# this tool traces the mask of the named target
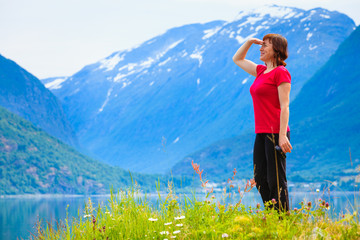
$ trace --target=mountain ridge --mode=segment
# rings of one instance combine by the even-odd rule
[[[60,99],[79,137],[81,144],[96,156],[105,162],[143,172],[165,172],[184,156],[221,139],[235,136],[253,129],[253,119],[252,104],[248,88],[253,78],[240,70],[233,64],[232,57],[238,47],[249,37],[260,37],[269,32],[278,32],[288,38],[290,55],[287,63],[293,79],[292,100],[296,98],[303,85],[331,55],[342,41],[352,32],[355,26],[354,22],[346,15],[322,9],[303,10],[289,7],[292,11],[289,18],[277,18],[258,13],[243,15],[233,22],[216,21],[204,24],[194,24],[172,29],[157,37],[150,39],[132,50],[116,52],[96,63],[86,66],[80,71],[61,83],[61,88],[52,90]],[[255,46],[248,51],[248,58],[258,63],[259,52]],[[270,7],[268,13],[282,7]]]
[[[64,112],[61,104],[51,91],[44,87],[40,80],[11,60],[0,55],[0,105],[12,112],[21,116],[43,129],[50,134],[73,146],[78,145],[78,142],[74,132]]]

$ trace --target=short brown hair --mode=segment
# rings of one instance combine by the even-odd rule
[[[268,34],[263,37],[263,41],[265,41],[267,38],[271,44],[272,43],[273,48],[274,52],[275,52],[274,57],[276,61],[277,66],[282,65],[284,66],[288,65],[284,62],[288,57],[288,51],[287,42],[286,38],[279,34]]]

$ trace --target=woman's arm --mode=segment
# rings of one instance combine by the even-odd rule
[[[283,82],[278,86],[278,90],[280,105],[281,110],[280,119],[279,144],[279,145],[284,153],[291,152],[292,147],[286,134],[287,133],[287,129],[289,118],[289,98],[291,86],[291,84],[286,82]]]
[[[256,69],[257,65],[253,62],[249,60],[245,59],[247,53],[250,47],[253,43],[261,45],[263,42],[262,40],[255,38],[250,38],[239,48],[233,57],[233,60],[237,65],[248,73],[256,77],[257,76]]]

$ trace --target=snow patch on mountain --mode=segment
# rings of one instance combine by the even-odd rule
[[[308,33],[307,36],[306,40],[309,41],[310,38],[312,37],[313,33]]]
[[[199,67],[200,67],[203,61],[202,53],[204,52],[204,46],[202,46],[199,50],[197,46],[196,49],[194,51],[190,56],[190,58],[195,59],[197,59],[199,62]]]
[[[162,56],[168,52],[170,50],[174,48],[179,44],[185,40],[183,39],[181,39],[177,41],[168,46],[165,51],[161,54],[159,55]]]
[[[255,33],[251,34],[244,38],[240,36],[237,36],[235,37],[239,44],[245,43],[244,42],[248,39],[253,37],[258,33]]]
[[[112,91],[113,91],[113,88],[110,88],[107,93],[107,95],[106,99],[103,104],[102,106],[98,111],[98,113],[102,112],[104,108],[108,102]]]
[[[150,57],[148,57],[147,60],[143,61],[139,64],[141,67],[146,68],[150,67],[157,59],[156,60]],[[159,58],[163,55],[160,56],[156,58]]]
[[[212,87],[206,95],[206,97],[210,95],[217,86],[218,85],[216,85]]]
[[[328,19],[330,19],[330,16],[329,15],[321,14],[319,15],[322,17]]]
[[[283,6],[271,5],[266,5],[263,7],[259,8],[248,11],[241,11],[235,19],[236,22],[236,20],[240,20],[245,16],[254,15],[257,17],[251,17],[253,16],[248,17],[246,22],[245,22],[240,26],[250,23],[250,24],[254,24],[258,21],[262,19],[263,19],[264,16],[268,15],[273,18],[278,18],[287,19],[293,17],[293,16],[298,13],[292,8]]]
[[[317,48],[319,46],[314,46],[310,45],[309,47],[309,51],[310,49],[311,51]]]
[[[316,12],[316,10],[311,10],[309,15],[299,21],[302,22],[303,22],[307,20],[310,20],[312,15],[314,15]]]
[[[171,57],[168,57],[167,59],[159,63],[158,66],[162,66],[169,62],[171,59]]]
[[[58,78],[54,80],[53,81],[46,84],[45,83],[45,87],[51,90],[59,89],[63,86],[61,84],[67,80],[68,78],[66,77],[64,78]]]
[[[221,26],[217,26],[217,27],[210,29],[204,31],[204,35],[205,34],[202,38],[204,40],[209,38],[216,34],[222,27]]]
[[[119,53],[111,57],[107,58],[104,59],[100,61],[101,64],[98,69],[107,69],[104,71],[109,71],[113,70],[116,65],[121,61],[125,59],[124,58],[125,54],[121,55],[121,57]]]
[[[255,28],[256,33],[257,32],[262,29],[268,29],[269,27],[270,26],[265,26],[259,25],[259,26]]]

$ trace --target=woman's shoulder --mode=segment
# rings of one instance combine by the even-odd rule
[[[289,72],[286,68],[285,66],[281,65],[276,68],[278,71],[281,71],[289,73]]]
[[[289,72],[285,67],[286,66],[279,66],[276,68],[275,75],[275,80],[277,84],[278,85],[283,82],[286,82],[291,83],[291,76]]]
[[[259,76],[259,74],[260,74],[266,70],[268,68],[264,65],[260,64],[258,64],[256,68],[257,76]]]
[[[288,75],[290,76],[290,72],[287,70],[285,66],[282,65],[277,67],[275,72],[276,72],[277,75],[285,75],[283,74]]]

